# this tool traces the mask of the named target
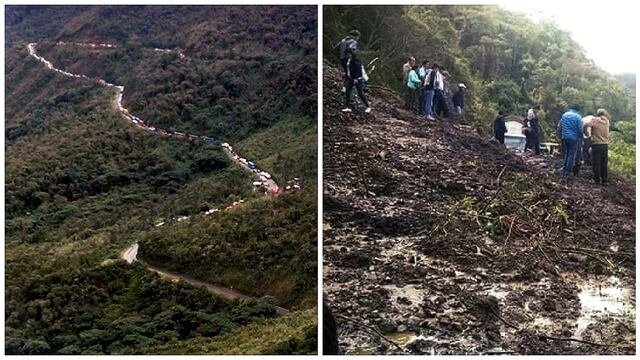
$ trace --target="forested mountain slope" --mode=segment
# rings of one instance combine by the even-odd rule
[[[359,45],[365,64],[377,58],[375,71],[370,74],[371,83],[401,90],[402,66],[411,55],[419,61],[425,59],[442,64],[452,75],[450,82],[452,87],[461,82],[467,85],[466,113],[477,125],[488,129],[498,110],[503,110],[508,114],[524,115],[533,104],[540,104],[543,130],[547,139],[553,139],[556,124],[563,112],[574,103],[581,103],[587,112],[606,107],[614,121],[635,119],[635,93],[613,76],[596,66],[569,34],[547,20],[535,24],[523,14],[507,11],[495,6],[476,6],[462,5],[428,6],[411,5],[407,6],[327,6],[324,15],[324,43],[330,45],[336,43],[354,27],[362,33]],[[324,46],[324,58],[337,65],[337,52],[330,46]]]
[[[315,351],[316,208],[315,37],[315,7],[268,7],[242,12],[240,7],[27,7],[7,7],[5,160],[6,352],[19,354],[178,353],[307,353]],[[133,127],[115,111],[112,90],[53,72],[27,53],[27,43],[37,42],[38,52],[59,68],[124,85],[124,106],[151,125],[215,137],[217,142],[197,142],[162,136]],[[139,257],[146,262],[224,286],[235,287],[253,296],[273,295],[271,299],[241,304],[190,286],[167,282],[138,263],[125,265],[119,254],[134,242],[141,242]],[[280,184],[299,176],[303,188],[269,199],[252,187],[253,175],[231,161],[219,147],[225,140],[237,146]],[[238,209],[201,217],[207,209],[224,207],[243,199]],[[277,317],[272,302],[286,305],[295,312],[289,317]],[[92,48],[75,43],[114,43],[114,48]],[[216,258],[184,262],[202,255],[215,248]],[[270,46],[261,40],[271,31],[278,34]],[[258,333],[262,343],[252,343],[246,332]],[[274,146],[268,142],[276,134],[283,141]],[[188,222],[170,221],[188,215]],[[172,48],[171,52],[157,50],[153,47]]]

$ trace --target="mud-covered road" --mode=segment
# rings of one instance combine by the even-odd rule
[[[337,70],[325,66],[324,91],[324,241],[324,294],[336,318],[341,353],[356,354],[635,354],[635,184],[615,178],[609,187],[594,186],[586,174],[572,182],[553,174],[555,158],[516,156],[460,119],[438,119],[430,123],[400,109],[398,103],[382,100],[382,93],[372,97],[373,115],[359,111],[346,115],[339,111],[343,102]]]

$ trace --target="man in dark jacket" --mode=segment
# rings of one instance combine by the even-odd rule
[[[355,86],[359,97],[365,106],[365,113],[371,113],[371,108],[364,92],[364,84],[367,79],[363,64],[361,62],[355,55],[350,60],[347,69],[346,98],[345,107],[342,111],[345,112],[351,112],[351,93],[354,86]]]
[[[540,140],[541,130],[539,122],[538,113],[540,109],[540,106],[536,105],[528,112],[527,117],[528,124],[529,130],[529,140],[531,148],[536,155],[540,155]]]
[[[344,72],[345,88],[347,81],[348,63],[350,59],[354,56],[357,50],[358,40],[360,36],[360,32],[355,29],[350,31],[349,35],[342,39],[342,40],[334,47],[338,49],[340,62]]]
[[[504,113],[503,111],[499,111],[498,115],[494,121],[493,125],[494,135],[497,140],[502,144],[504,144],[505,134],[508,131],[506,126]]]
[[[463,114],[464,102],[464,93],[466,88],[465,84],[461,83],[458,85],[458,89],[454,94],[452,98],[454,107],[457,113],[457,114],[461,115]]]

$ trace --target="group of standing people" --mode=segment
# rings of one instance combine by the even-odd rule
[[[525,136],[526,141],[525,144],[525,151],[529,150],[533,151],[536,155],[540,155],[540,143],[542,131],[541,130],[538,114],[540,109],[540,105],[536,105],[528,110],[527,115],[523,120],[522,131]],[[505,140],[505,135],[508,131],[505,119],[506,115],[503,111],[499,111],[498,115],[495,119],[493,125],[494,137],[503,145]]]
[[[563,163],[563,174],[568,175],[572,174],[575,175],[579,174],[581,158],[590,156],[595,184],[608,185],[608,150],[610,121],[608,112],[604,109],[598,109],[595,116],[589,115],[583,117],[580,113],[581,109],[581,105],[573,105],[569,110],[563,114],[558,126],[558,132],[562,139]]]
[[[405,100],[405,108],[425,116],[430,120],[434,120],[434,115],[442,115],[447,118],[451,112],[448,103],[448,80],[450,77],[449,73],[435,62],[432,66],[428,60],[423,60],[420,67],[417,66],[416,61],[414,57],[409,57],[408,62],[403,65],[402,74],[403,72],[403,85]],[[462,114],[464,107],[464,97],[466,88],[465,84],[460,83],[452,98],[456,114]]]
[[[561,140],[561,150],[563,157],[562,171],[564,175],[578,175],[583,161],[588,165],[592,165],[594,180],[596,184],[608,185],[608,150],[610,121],[609,115],[605,109],[598,109],[595,116],[590,112],[584,118],[580,113],[581,109],[580,105],[574,105],[562,115],[557,128],[558,136]],[[523,122],[523,132],[526,137],[525,151],[532,150],[536,155],[540,154],[540,139],[542,133],[538,116],[540,106],[535,106],[527,111],[527,115]],[[505,140],[505,135],[508,131],[505,120],[505,115],[503,111],[499,111],[498,115],[495,119],[493,125],[494,136],[499,143],[504,144]]]
[[[577,175],[583,157],[592,164],[595,183],[607,185],[608,180],[608,169],[609,116],[605,109],[599,109],[595,116],[589,114],[583,118],[580,114],[581,106],[575,105],[563,114],[557,129],[562,143],[563,165],[563,173]],[[434,120],[434,115],[450,116],[450,109],[448,103],[448,87],[449,73],[437,63],[432,64],[427,60],[422,61],[421,66],[417,65],[414,57],[410,57],[402,69],[403,77],[402,81],[404,92],[406,109],[425,116],[430,120]],[[365,69],[357,53],[360,34],[359,30],[353,30],[335,46],[338,52],[343,72],[345,100],[344,112],[352,112],[351,101],[351,94],[355,86],[358,96],[365,107],[365,113],[371,113],[371,107],[364,91],[364,86],[368,79]],[[523,132],[526,138],[525,150],[532,150],[536,155],[540,155],[540,142],[542,133],[538,115],[540,107],[536,105],[529,110],[523,124]],[[493,124],[494,137],[503,145],[507,131],[504,112],[500,111]],[[463,115],[466,85],[461,83],[451,98],[456,113]]]

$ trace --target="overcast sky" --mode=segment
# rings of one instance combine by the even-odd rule
[[[638,7],[633,0],[622,1],[618,0],[607,0],[595,2],[585,1],[567,1],[559,0],[551,1],[545,0],[507,1],[497,0],[499,5],[509,10],[527,13],[532,20],[537,21],[542,18],[552,19],[564,30],[569,31],[574,39],[584,48],[588,56],[599,66],[605,70],[615,74],[623,72],[636,72],[639,59],[638,49],[640,41],[638,11]]]

